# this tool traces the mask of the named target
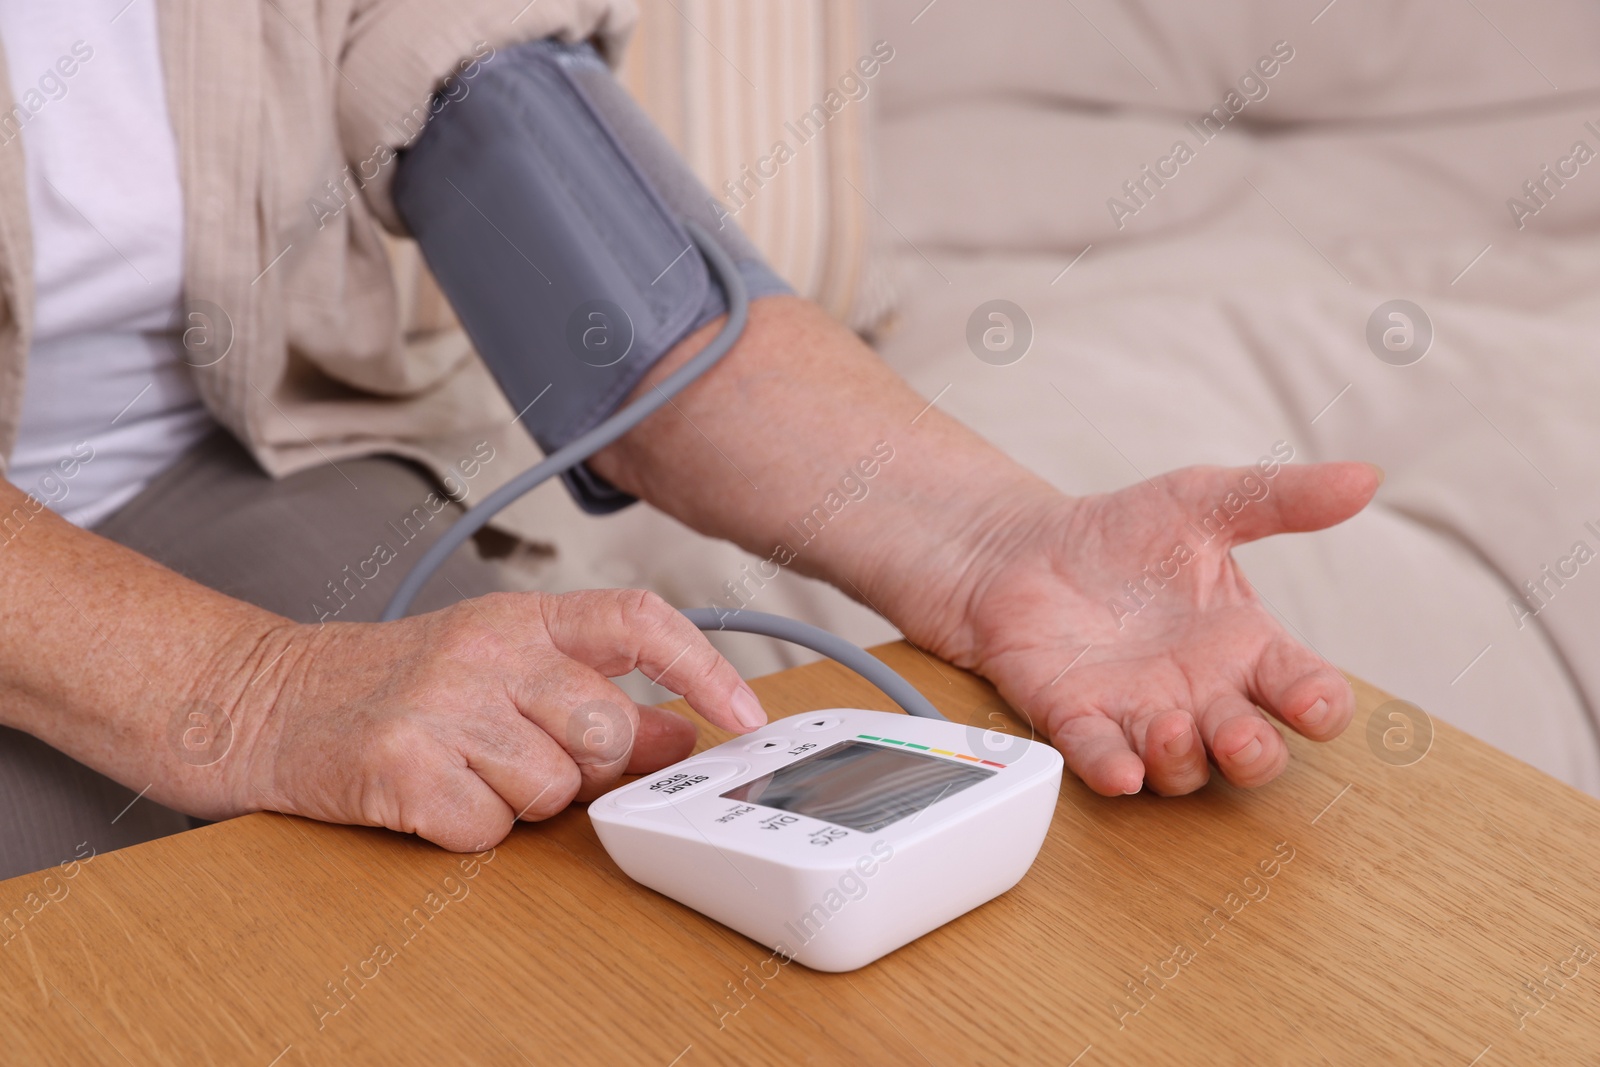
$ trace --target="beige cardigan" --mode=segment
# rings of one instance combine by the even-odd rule
[[[441,342],[408,344],[401,332],[398,298],[377,224],[400,228],[387,195],[394,150],[415,135],[443,78],[459,70],[466,92],[476,68],[459,69],[462,59],[493,63],[495,49],[537,37],[596,38],[615,57],[635,21],[633,0],[133,0],[158,3],[169,106],[178,145],[186,222],[185,299],[189,307],[212,314],[212,335],[220,345],[231,328],[231,347],[219,361],[192,371],[210,412],[276,477],[339,458],[382,452],[415,457],[441,473],[486,438],[515,462],[494,465],[507,476],[538,454],[459,332]],[[15,441],[33,313],[32,251],[20,137],[0,147],[0,457],[9,457]],[[12,111],[8,80],[0,67],[0,119]]]

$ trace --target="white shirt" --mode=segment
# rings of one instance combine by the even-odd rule
[[[23,149],[34,252],[34,333],[28,359],[18,439],[6,476],[79,526],[92,526],[124,504],[215,425],[198,397],[177,341],[183,281],[184,222],[176,143],[167,110],[155,0],[0,0],[0,30],[16,107],[9,117],[0,113],[0,152]]]

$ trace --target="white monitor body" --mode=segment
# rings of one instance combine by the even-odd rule
[[[1058,798],[1063,762],[1054,748],[1015,736],[944,721],[855,709],[831,709],[780,720],[606,794],[590,804],[589,815],[607,852],[628,876],[815,970],[844,971],[859,968],[1012,888],[1029,869],[1047,833]]]

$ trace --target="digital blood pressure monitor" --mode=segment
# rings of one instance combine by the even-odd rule
[[[855,709],[834,709],[785,718],[602,796],[589,806],[589,815],[606,850],[628,876],[811,968],[842,972],[863,966],[1008,890],[1026,874],[1042,844],[1057,802],[1063,763],[1054,748],[1014,736],[944,721]]]

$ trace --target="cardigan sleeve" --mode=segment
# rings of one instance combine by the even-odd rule
[[[360,179],[363,195],[375,215],[392,233],[405,233],[390,196],[396,152],[411,144],[431,116],[472,91],[472,80],[508,46],[552,36],[570,42],[590,40],[615,64],[638,18],[633,0],[355,0],[339,63],[338,104],[339,137],[346,160]]]

